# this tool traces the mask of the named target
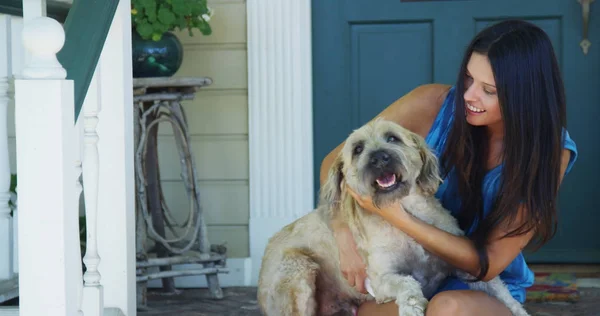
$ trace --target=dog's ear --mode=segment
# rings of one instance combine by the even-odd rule
[[[341,185],[343,178],[343,164],[341,154],[336,157],[336,158],[329,169],[328,176],[321,190],[320,199],[320,204],[327,205],[331,208],[337,208],[339,205],[341,197]]]
[[[423,192],[429,195],[433,195],[437,190],[439,185],[442,181],[439,172],[438,159],[430,149],[426,143],[421,137],[415,136],[415,140],[418,145],[419,150],[423,164],[419,175],[416,180],[417,184],[421,188]]]

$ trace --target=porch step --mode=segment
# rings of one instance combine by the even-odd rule
[[[18,276],[16,276],[11,279],[5,280],[0,280],[0,303],[2,303],[12,299],[18,296],[19,294],[18,280]]]
[[[0,316],[19,316],[19,308],[17,307],[1,307],[0,305]],[[104,315],[107,316],[125,316],[125,314],[118,308],[105,308],[104,311]]]
[[[579,277],[595,277],[600,275],[600,264],[530,264],[529,266],[533,272],[560,272],[575,273]]]
[[[578,287],[587,288],[600,288],[600,278],[577,278],[577,285]]]
[[[125,314],[118,308],[105,308],[104,311],[104,315],[107,316],[125,316]]]

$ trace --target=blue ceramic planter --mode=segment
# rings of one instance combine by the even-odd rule
[[[180,41],[175,35],[169,32],[165,33],[159,41],[147,40],[142,39],[134,29],[132,33],[133,78],[158,77],[169,77],[175,74],[180,67],[183,59],[183,49]]]

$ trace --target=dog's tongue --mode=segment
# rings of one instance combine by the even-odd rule
[[[391,186],[395,184],[396,180],[396,175],[392,173],[391,174],[387,174],[376,179],[377,184],[381,187],[384,188],[390,187]]]

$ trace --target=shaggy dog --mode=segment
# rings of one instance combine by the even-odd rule
[[[423,315],[430,296],[447,276],[455,275],[472,280],[466,273],[458,271],[439,258],[434,256],[408,236],[378,216],[362,209],[349,194],[340,189],[342,180],[361,195],[369,195],[378,206],[400,200],[405,210],[421,220],[455,235],[462,235],[455,218],[443,208],[434,195],[440,182],[437,159],[429,149],[423,138],[392,122],[378,119],[353,132],[346,141],[342,150],[332,165],[317,209],[283,228],[270,239],[265,251],[260,272],[258,288],[258,302],[264,314],[270,316],[307,315],[353,315],[361,302],[374,299],[379,303],[393,301],[397,303],[401,316]],[[347,223],[356,241],[358,249],[367,265],[367,273],[375,296],[362,294],[351,287],[341,273],[336,242],[329,225],[333,216]],[[469,282],[471,288],[484,291],[500,300],[516,315],[528,315],[520,303],[514,299],[500,279],[496,278],[488,282]]]

